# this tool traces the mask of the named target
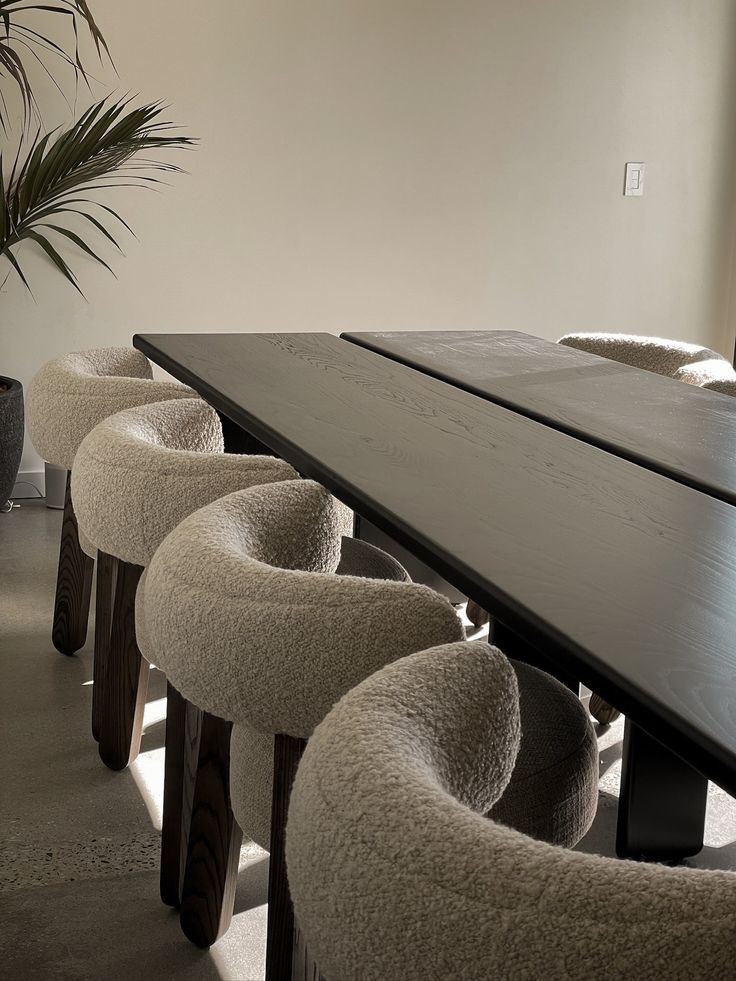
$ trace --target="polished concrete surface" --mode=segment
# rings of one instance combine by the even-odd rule
[[[103,767],[90,732],[93,623],[85,649],[70,659],[56,653],[50,641],[50,628],[61,513],[30,501],[0,518],[0,717],[2,721],[0,844],[0,976],[15,981],[194,981],[260,981],[264,973],[267,856],[251,843],[243,848],[235,914],[230,930],[209,952],[195,950],[180,933],[177,914],[161,905],[158,896],[158,856],[163,769],[164,678],[152,669],[141,756],[126,772],[114,773]],[[579,848],[613,855],[622,730],[622,721],[600,731],[602,775],[600,808],[595,824]],[[736,802],[714,787],[710,788],[705,851],[687,864],[715,868],[736,868]]]
[[[0,756],[1,809],[0,814],[0,977],[13,981],[230,981],[261,981],[264,971],[268,856],[251,843],[243,848],[235,914],[230,930],[210,951],[198,951],[182,936],[176,913],[161,904],[157,893],[163,770],[165,679],[152,669],[141,754],[133,766],[123,773],[109,772],[101,762],[90,729],[93,625],[91,621],[87,646],[71,659],[56,653],[49,636],[62,513],[46,509],[41,502],[23,501],[22,506],[0,517],[0,720],[3,752]]]

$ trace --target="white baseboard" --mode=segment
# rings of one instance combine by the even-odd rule
[[[43,470],[39,471],[20,471],[11,494],[11,499],[15,500],[36,498],[45,496],[45,475]]]

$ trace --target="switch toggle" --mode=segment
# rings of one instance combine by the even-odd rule
[[[643,196],[644,171],[645,167],[644,162],[626,162],[625,169],[624,196]]]

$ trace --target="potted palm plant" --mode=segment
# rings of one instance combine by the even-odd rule
[[[100,251],[107,248],[120,251],[119,236],[131,230],[119,213],[105,201],[121,187],[149,187],[160,181],[160,172],[179,172],[181,168],[157,157],[162,149],[191,147],[195,140],[177,133],[172,124],[162,119],[162,103],[135,104],[128,98],[95,99],[77,119],[47,131],[32,79],[33,69],[40,65],[57,90],[63,92],[63,73],[72,73],[75,86],[90,83],[79,45],[84,31],[93,42],[97,57],[112,64],[107,44],[85,0],[0,0],[0,128],[7,139],[20,119],[20,130],[12,153],[0,152],[0,260],[8,268],[0,283],[15,274],[31,293],[33,286],[24,270],[23,249],[38,249],[73,288],[83,293],[72,263],[75,250],[112,270]],[[4,506],[17,475],[23,436],[22,388],[16,380],[0,377],[0,509]],[[67,44],[59,38],[58,27],[67,25]]]

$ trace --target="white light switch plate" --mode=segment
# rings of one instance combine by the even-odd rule
[[[645,162],[627,162],[625,166],[624,196],[643,196]]]

